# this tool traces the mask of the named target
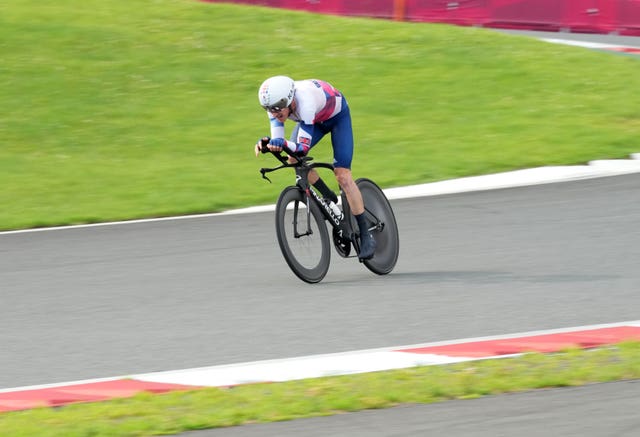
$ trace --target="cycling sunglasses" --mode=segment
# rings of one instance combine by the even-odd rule
[[[282,111],[286,107],[276,106],[278,105],[274,105],[272,106],[263,106],[263,108],[271,113],[278,113]]]
[[[277,113],[281,111],[287,107],[285,99],[282,99],[273,105],[263,105],[263,108],[268,111],[272,113]]]

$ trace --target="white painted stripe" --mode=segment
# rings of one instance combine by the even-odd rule
[[[636,321],[604,324],[535,331],[504,335],[479,337],[375,349],[329,354],[308,356],[226,365],[136,375],[134,378],[142,381],[190,385],[215,386],[224,386],[255,382],[276,382],[336,375],[343,375],[422,366],[447,364],[485,359],[513,357],[521,354],[504,355],[480,358],[466,357],[453,357],[444,355],[411,353],[403,350],[497,340],[502,340],[525,337],[625,326],[640,326],[640,320]]]
[[[404,187],[390,188],[383,190],[390,200],[478,191],[562,182],[627,174],[640,172],[640,153],[633,153],[630,159],[592,161],[588,165],[566,166],[550,166],[512,171],[495,174],[469,177]],[[122,221],[18,230],[0,232],[0,236],[25,233],[80,229],[87,228],[157,222],[206,218],[231,215],[270,212],[275,210],[275,204],[231,210],[219,213],[200,214]]]
[[[513,357],[521,354],[503,355],[492,357],[475,358],[469,357],[453,357],[444,355],[411,353],[402,350],[470,343],[482,341],[501,340],[542,335],[625,326],[633,326],[640,327],[640,320],[634,321],[535,331],[513,334],[462,339],[366,350],[244,363],[137,375],[133,378],[143,381],[190,385],[217,386],[234,385],[251,382],[276,382],[336,375],[343,375],[430,365],[438,365],[487,359]]]
[[[604,177],[640,172],[640,161],[619,159],[621,160],[591,161],[588,165],[566,166],[550,166],[519,170],[488,175],[463,178],[407,187],[386,189],[385,193],[390,199],[394,199],[465,192],[517,187]]]
[[[215,366],[206,368],[164,372],[136,375],[135,379],[148,382],[173,383],[188,385],[219,386],[226,386],[260,382],[279,382],[303,379],[371,372],[405,368],[427,365],[435,365],[446,364],[470,360],[470,358],[450,357],[440,355],[403,353],[391,351],[370,352],[362,351],[345,354],[334,354],[265,361],[226,366]]]
[[[262,207],[254,207],[218,213],[195,214],[191,215],[175,216],[155,218],[130,220],[110,222],[95,223],[76,225],[26,229],[0,232],[0,236],[5,235],[26,233],[41,232],[78,229],[111,226],[147,223],[181,220],[185,220],[220,216],[225,215],[247,213],[260,212],[263,207],[265,212],[272,210],[275,206],[273,205]]]
[[[549,38],[540,38],[540,40],[552,43],[581,47],[593,49],[603,49],[607,50],[616,49],[620,50],[627,49],[639,49],[640,47],[636,46],[623,45],[617,44],[602,43],[583,41],[569,40],[565,39]]]
[[[601,170],[606,170],[610,169],[614,171],[619,172],[628,170],[630,172],[636,172],[640,171],[640,160],[636,159],[631,159],[629,160],[596,160],[589,163],[590,166],[595,168],[600,171]]]
[[[640,327],[640,320],[632,321],[533,331],[502,335],[478,337],[346,352],[250,362],[142,374],[59,383],[0,389],[0,393],[63,387],[73,385],[128,379],[152,382],[199,386],[225,386],[259,382],[275,382],[319,377],[351,374],[432,365],[438,365],[497,358],[505,358],[521,355],[516,354],[477,358],[467,357],[454,357],[437,354],[423,354],[404,352],[404,350],[496,340],[503,340],[549,334],[554,334],[625,326]]]

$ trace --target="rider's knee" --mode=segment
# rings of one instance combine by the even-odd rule
[[[335,171],[335,175],[337,180],[341,187],[342,186],[347,186],[354,182],[353,181],[352,175],[350,170],[345,168],[336,168]]]

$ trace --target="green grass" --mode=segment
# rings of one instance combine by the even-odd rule
[[[257,86],[268,76],[285,73],[297,78],[317,77],[331,81],[345,93],[352,108],[356,145],[354,175],[374,178],[383,188],[543,165],[583,163],[591,159],[624,157],[640,150],[640,126],[637,103],[628,92],[640,88],[640,63],[637,59],[546,43],[482,29],[328,16],[262,8],[181,0],[101,0],[41,2],[33,0],[17,0],[0,4],[0,101],[4,109],[0,122],[0,229],[7,229],[216,211],[237,207],[274,202],[281,187],[293,180],[289,174],[276,175],[271,186],[259,178],[258,168],[271,162],[266,156],[256,160],[251,153],[256,139],[268,132],[267,118],[257,104]],[[327,140],[311,153],[318,159],[331,159]]]
[[[267,157],[253,158],[253,143],[269,131],[266,117],[257,104],[257,87],[266,77],[277,74],[328,79],[345,93],[352,109],[356,142],[354,176],[367,176],[388,187],[544,165],[583,163],[591,159],[624,157],[640,150],[640,125],[637,102],[629,92],[640,88],[640,63],[634,58],[551,44],[482,29],[325,16],[279,10],[183,0],[115,0],[55,1],[16,0],[0,3],[0,190],[0,230],[205,212],[274,202],[282,186],[292,182],[291,175],[277,174],[271,186],[260,179],[257,168],[271,163]],[[0,436],[136,436],[386,407],[409,402],[429,402],[506,392],[640,377],[640,358],[637,343],[599,351],[558,354],[350,376],[178,393],[0,415]],[[331,159],[327,140],[311,153],[317,160]]]
[[[36,435],[40,437],[59,436],[72,437],[97,436],[142,436],[175,434],[191,430],[288,420],[305,417],[323,416],[370,409],[386,408],[409,403],[430,403],[456,399],[470,399],[488,395],[555,387],[563,387],[640,378],[640,342],[625,342],[611,347],[593,350],[569,350],[554,354],[529,354],[516,358],[469,362],[455,365],[419,367],[400,370],[302,380],[280,383],[244,385],[229,389],[214,388],[161,395],[142,394],[132,398],[92,404],[77,404],[55,409],[48,408],[0,414],[0,435],[15,437]]]

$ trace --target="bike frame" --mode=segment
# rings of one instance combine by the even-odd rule
[[[294,167],[296,175],[296,186],[304,193],[307,205],[307,230],[305,234],[298,234],[298,222],[294,223],[295,238],[311,234],[310,223],[310,202],[314,202],[319,208],[323,215],[333,228],[336,228],[341,238],[347,237],[353,244],[358,245],[353,233],[349,218],[351,216],[349,206],[344,196],[342,196],[343,215],[342,219],[334,214],[330,206],[312,189],[308,179],[308,175],[310,171],[316,168],[323,168],[334,171],[334,166],[327,163],[310,163],[313,157],[302,157],[291,155],[296,161],[292,163],[288,161],[288,158],[280,153],[274,152],[270,152],[283,164],[275,168],[261,168],[260,172],[263,178],[271,182],[266,173],[284,168]],[[298,214],[296,210],[294,215],[297,221]]]
[[[285,168],[294,168],[296,181],[294,185],[289,185],[282,190],[276,205],[276,232],[280,248],[287,263],[296,276],[307,283],[316,283],[322,280],[329,269],[331,236],[336,252],[343,258],[350,258],[351,250],[355,248],[355,255],[371,272],[384,276],[392,271],[398,259],[399,240],[396,220],[390,204],[382,190],[370,179],[360,178],[355,181],[361,192],[365,203],[365,218],[369,224],[369,231],[376,232],[377,248],[376,256],[372,258],[360,258],[360,241],[359,228],[349,206],[345,193],[341,190],[342,208],[342,218],[333,212],[334,206],[332,202],[327,203],[323,197],[309,182],[309,172],[318,168],[334,171],[334,166],[327,163],[312,163],[313,157],[295,155],[283,156],[282,149],[276,152],[268,149],[269,139],[265,136],[257,146],[262,153],[272,153],[282,164],[274,168],[261,168],[260,172],[263,178],[271,182],[266,173]],[[333,232],[329,235],[325,220],[329,222]],[[307,207],[306,214],[301,214],[300,207]],[[290,213],[289,208],[293,209],[293,219]],[[315,238],[314,233],[318,233],[320,238]],[[389,223],[389,231],[385,231]],[[307,221],[306,228],[303,220]]]

